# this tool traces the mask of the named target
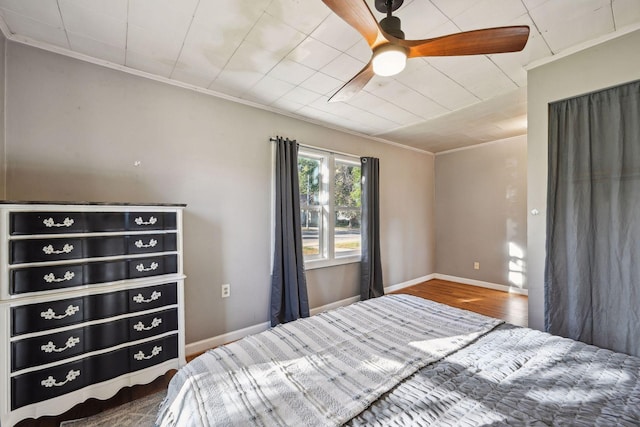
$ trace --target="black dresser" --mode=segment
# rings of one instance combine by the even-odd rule
[[[148,383],[170,370],[184,366],[184,332],[182,234],[182,216],[184,205],[165,205],[82,203],[4,202],[0,205],[0,338],[0,425],[11,426],[23,419],[59,414],[90,398],[107,399],[126,386]]]

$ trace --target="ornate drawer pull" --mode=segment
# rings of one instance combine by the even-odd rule
[[[41,345],[41,350],[46,353],[57,352],[61,352],[67,349],[71,348],[80,343],[80,338],[74,337],[69,337],[65,344],[65,347],[60,348],[56,348],[55,344],[51,340],[45,345]]]
[[[65,244],[62,248],[61,250],[55,250],[52,245],[44,246],[42,249],[44,253],[48,255],[55,254],[70,253],[74,250],[74,246],[71,244]]]
[[[135,246],[139,248],[145,248],[154,247],[157,245],[158,241],[154,239],[150,239],[148,244],[144,244],[142,240],[138,240],[134,242]]]
[[[152,215],[149,219],[149,221],[145,222],[142,217],[138,217],[134,220],[136,224],[140,226],[145,225],[153,225],[157,223],[157,218],[153,216]]]
[[[145,354],[141,351],[140,351],[132,356],[138,361],[151,359],[153,357],[157,356],[162,351],[162,347],[160,346],[154,346],[150,355],[149,356],[145,356]]]
[[[152,271],[157,269],[159,265],[157,262],[152,262],[148,268],[145,268],[143,263],[139,264],[136,266],[136,270],[140,272]]]
[[[75,273],[67,270],[62,278],[56,278],[54,274],[50,273],[44,276],[43,279],[48,283],[56,282],[60,282],[72,280],[75,276]]]
[[[162,319],[160,318],[156,318],[154,317],[149,327],[145,327],[143,323],[140,321],[132,327],[137,331],[139,332],[143,331],[147,331],[153,329],[157,327],[162,323]]]
[[[71,316],[78,312],[80,308],[78,307],[80,306],[69,305],[66,309],[64,314],[60,315],[56,315],[56,314],[51,307],[47,311],[41,312],[40,316],[47,320],[56,319],[61,319],[65,317]]]
[[[43,222],[44,225],[49,228],[52,227],[69,227],[73,225],[75,221],[72,219],[68,217],[66,217],[63,221],[62,223],[55,223],[54,219],[52,218],[44,219]]]
[[[141,293],[135,296],[133,296],[133,301],[137,303],[146,303],[154,301],[158,299],[163,295],[160,291],[153,291],[149,298],[145,299]]]
[[[57,382],[51,375],[46,379],[41,381],[41,385],[48,388],[55,386],[58,387],[65,385],[65,384],[74,380],[81,375],[79,370],[70,370],[66,376],[66,380],[62,382]]]

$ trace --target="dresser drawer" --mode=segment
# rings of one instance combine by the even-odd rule
[[[155,257],[130,259],[128,262],[128,278],[132,279],[158,275],[177,273],[177,255],[166,255]]]
[[[168,233],[164,234],[131,235],[126,237],[127,254],[137,254],[157,252],[171,252],[177,250],[177,237],[175,233]]]
[[[102,283],[111,281],[124,280],[127,276],[127,264],[126,260],[106,262],[97,262],[86,264],[75,264],[19,268],[11,270],[9,290],[11,294],[17,294],[52,290],[83,285],[90,283]]]
[[[128,318],[128,325],[127,330],[128,332],[127,341],[134,341],[165,333],[166,332],[178,330],[178,312],[176,308],[170,309],[139,316]]]
[[[175,212],[128,212],[126,215],[126,230],[130,231],[151,230],[175,230],[177,225],[177,218]]]
[[[90,328],[79,328],[58,333],[16,341],[11,343],[11,370],[12,372],[31,367],[58,361],[86,352],[85,345],[85,331]]]
[[[54,234],[71,233],[104,232],[155,230],[175,230],[177,226],[177,217],[175,212],[10,212],[10,235],[17,235]]]
[[[10,212],[10,234],[15,235],[65,233],[81,233],[87,231],[87,225],[85,217],[86,214],[82,212]]]
[[[89,284],[96,284],[112,282],[130,279],[177,273],[177,255],[166,255],[154,257],[116,260],[117,261],[92,262],[84,264],[76,264],[18,268],[11,270],[9,290],[11,294],[17,294],[52,290]]]
[[[10,235],[17,235],[52,234],[98,232],[114,232],[126,230],[126,213],[122,212],[12,212],[10,215]]]
[[[177,282],[167,284],[100,294],[91,295],[42,303],[17,306],[11,307],[11,335],[15,336],[33,332],[48,330],[81,323],[85,321],[99,320],[132,312],[154,309],[164,306],[177,304]]]
[[[11,307],[11,322],[12,336],[43,330],[47,330],[60,327],[81,323],[85,318],[85,309],[84,307],[87,297],[76,297],[67,299],[51,301],[49,302]]]
[[[178,330],[178,316],[176,307],[168,310],[82,327],[67,331],[15,341],[11,344],[12,350],[11,368],[12,372],[31,367],[59,361],[80,354],[104,349],[128,342],[147,338],[167,332]]]
[[[11,378],[11,410],[16,409],[23,406],[55,397],[74,391],[91,384],[90,378],[92,373],[87,370],[86,359],[77,361]],[[123,362],[114,359],[112,363]]]
[[[10,283],[9,290],[11,294],[49,290],[82,285],[86,283],[85,272],[85,265],[81,264],[64,265],[40,267],[31,267],[12,270],[10,274]]]
[[[128,372],[133,372],[153,366],[168,360],[174,359],[178,357],[178,334],[173,334],[166,337],[141,344],[133,345],[128,347],[127,364]]]
[[[124,236],[113,236],[78,238],[57,238],[18,240],[10,241],[10,253],[9,260],[10,264],[68,260],[87,258],[117,256],[122,255],[177,251],[176,233],[151,234]]]
[[[178,338],[177,333],[169,336],[142,344],[135,345],[110,352],[57,366],[16,376],[11,379],[11,410],[16,409],[26,405],[57,397],[89,385],[105,381],[127,373],[150,367],[178,357]]]
[[[165,285],[133,289],[127,291],[127,298],[128,306],[127,310],[130,312],[136,312],[161,307],[167,305],[178,304],[177,295],[177,283],[173,282]]]
[[[98,257],[102,257],[123,255],[127,254],[127,242],[125,236],[110,236],[106,237],[72,238],[52,238],[44,239],[14,240],[10,242],[10,264],[67,260]]]
[[[76,238],[70,238],[52,239],[19,240],[10,242],[9,251],[9,264],[15,264],[31,262],[53,261],[77,259],[83,258],[85,253],[84,243],[86,239]]]

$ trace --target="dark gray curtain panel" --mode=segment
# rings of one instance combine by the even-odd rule
[[[309,307],[303,258],[298,175],[298,144],[288,139],[278,138],[274,141],[275,147],[275,235],[273,265],[271,280],[271,307],[270,314],[272,326],[305,317],[309,317]]]
[[[384,295],[380,250],[380,226],[379,203],[379,159],[370,157],[362,157],[361,163],[362,189],[361,193],[362,203],[361,238],[361,300],[377,297]]]
[[[547,255],[545,269],[545,327],[549,332],[636,356],[640,355],[640,80],[629,84],[554,103],[549,106],[549,171],[548,182]]]

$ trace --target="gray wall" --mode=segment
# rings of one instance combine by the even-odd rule
[[[548,118],[548,103],[640,79],[640,56],[637,51],[640,44],[640,30],[532,69],[528,73],[528,212],[536,208],[541,214],[528,217],[528,272],[529,294],[529,326],[540,330],[544,329],[544,276],[547,192]]]
[[[436,271],[441,274],[482,281],[522,289],[527,287],[524,278],[526,243],[526,166],[527,136],[520,136],[464,149],[436,155],[435,181],[436,185]],[[475,261],[480,262],[480,270],[474,270]]]
[[[184,239],[185,247],[187,342],[193,342],[268,321],[270,261],[270,205],[271,150],[268,138],[277,134],[297,139],[301,143],[354,154],[375,156],[381,158],[381,233],[384,279],[386,286],[433,274],[435,265],[433,156],[355,136],[250,107],[10,42],[7,47],[7,127],[6,132],[7,198],[27,200],[66,200],[186,203]],[[309,292],[312,308],[358,295],[359,264],[308,271]],[[220,284],[231,283],[231,298],[220,299]]]

